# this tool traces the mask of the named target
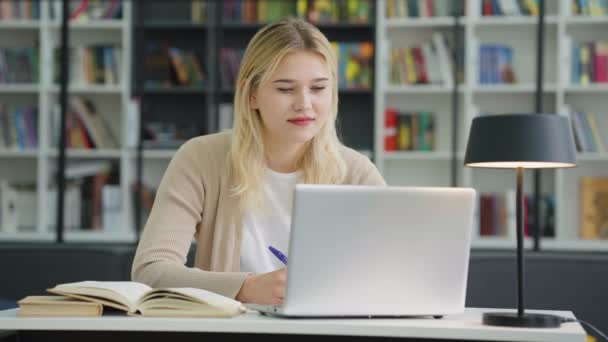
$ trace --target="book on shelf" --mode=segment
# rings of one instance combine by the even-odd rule
[[[481,16],[517,16],[526,15],[539,16],[539,0],[481,0]]]
[[[436,147],[435,117],[434,113],[421,111],[415,112],[404,112],[390,107],[385,110],[385,151],[389,152],[394,151],[434,151]]]
[[[513,66],[513,52],[511,47],[500,44],[481,44],[479,51],[479,84],[495,84],[516,83],[516,79]]]
[[[238,301],[206,290],[194,288],[152,288],[142,283],[125,281],[83,281],[81,282],[59,284],[47,290],[48,293],[85,302],[100,304],[104,307],[116,309],[133,316],[162,317],[233,317],[246,312],[244,305]],[[54,299],[58,304],[49,303],[48,298],[39,298],[29,298],[28,303],[45,303],[46,312],[52,311],[48,306],[59,305],[66,300]],[[77,314],[76,309],[63,308],[63,314]]]
[[[583,239],[608,239],[608,177],[580,177],[580,195],[579,214],[580,236]]]
[[[338,89],[372,89],[372,84],[373,66],[372,61],[374,53],[374,46],[372,42],[365,41],[361,42],[340,42],[332,41],[331,45],[338,61]]]
[[[37,83],[39,80],[39,47],[2,47],[0,50],[0,83],[5,84],[10,84]]]
[[[6,180],[0,180],[0,232],[15,233],[23,231],[34,231],[37,226],[37,198],[36,185],[33,183],[13,183]]]
[[[103,0],[99,1],[81,0],[74,0],[69,2],[69,6],[70,20],[80,22],[87,22],[93,20],[122,19],[122,0]],[[63,13],[62,0],[52,0],[51,7],[51,18],[57,20],[62,18]]]
[[[601,16],[608,15],[608,3],[604,0],[571,0],[572,8],[572,15],[597,16]]]
[[[2,0],[0,3],[0,20],[33,20],[40,18],[40,0]]]
[[[588,85],[592,83],[608,83],[608,41],[593,41],[591,42],[572,42],[572,49],[571,80],[573,84]]]
[[[456,9],[455,7],[460,0],[453,1],[437,0],[387,0],[386,5],[386,18],[418,18],[441,17],[451,16],[453,11]]]
[[[191,18],[190,18],[192,23],[203,23],[207,22],[207,18],[208,4],[206,0],[191,0],[191,8],[190,12]]]
[[[576,110],[571,109],[569,105],[565,105],[564,109],[570,119],[578,152],[599,152],[601,153],[606,152],[606,147],[604,143],[604,137],[602,136],[605,132],[599,128],[595,115],[593,113]]]
[[[34,149],[38,147],[38,111],[36,106],[21,106],[10,108],[4,103],[0,101],[0,149],[16,149],[21,150],[30,149]]]
[[[389,59],[389,75],[390,83],[394,85],[409,85],[432,84],[439,84],[448,87],[452,87],[453,81],[452,69],[454,66],[450,57],[451,53],[456,47],[451,46],[444,34],[434,32],[430,41],[420,44],[403,47],[392,47]],[[464,76],[460,71],[459,82]],[[458,53],[462,53],[462,49],[457,47]],[[461,66],[456,66],[459,71]]]
[[[278,20],[288,16],[297,16],[305,19],[313,24],[336,23],[368,23],[373,19],[372,8],[374,4],[374,0],[303,0],[287,1],[265,0],[251,1],[253,0],[224,0],[222,3],[223,22],[232,23],[264,23]]]
[[[70,47],[68,51],[70,63],[70,82],[76,85],[116,85],[120,84],[122,69],[122,47],[118,45],[102,44],[91,44],[89,45],[81,45]],[[60,52],[59,48],[55,48],[54,53],[54,82],[59,84],[60,76]]]
[[[99,112],[94,102],[87,98],[74,96],[70,97],[66,115],[66,144],[68,148],[87,149],[115,149],[119,147],[119,140],[114,130],[106,113]],[[51,133],[53,143],[57,146],[59,139],[59,135],[60,109],[57,103],[53,110]]]
[[[103,305],[99,303],[84,301],[67,297],[47,295],[39,296],[28,296],[22,299],[17,302],[19,308],[17,312],[17,317],[68,317],[101,316],[103,313]]]
[[[173,86],[202,86],[206,79],[206,74],[202,63],[198,53],[193,50],[180,48],[173,46],[167,41],[152,41],[147,43],[146,48],[144,62],[144,86],[147,88],[169,88]]]

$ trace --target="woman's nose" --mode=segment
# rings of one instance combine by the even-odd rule
[[[312,106],[311,98],[309,93],[305,90],[298,92],[298,93],[296,97],[294,105],[294,109],[297,111],[304,111],[310,109]]]

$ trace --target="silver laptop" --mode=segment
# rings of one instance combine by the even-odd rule
[[[471,235],[473,225],[475,190],[470,188],[412,187],[387,187],[336,185],[297,185],[295,190],[289,248],[286,291],[283,306],[247,305],[263,313],[291,317],[345,317],[439,316],[464,312]]]

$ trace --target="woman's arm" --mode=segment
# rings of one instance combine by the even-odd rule
[[[187,255],[195,233],[196,227],[201,221],[202,210],[205,197],[204,177],[199,160],[201,154],[196,141],[189,141],[178,150],[169,165],[162,179],[148,220],[143,231],[132,266],[132,280],[144,283],[152,287],[190,287],[206,289],[233,298],[237,295],[248,273],[228,272],[211,272],[185,266]]]

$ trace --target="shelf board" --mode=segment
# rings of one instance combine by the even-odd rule
[[[41,25],[39,20],[21,19],[15,20],[0,20],[0,30],[5,29],[9,29],[13,30],[17,29],[24,30],[34,30],[39,29]]]
[[[95,20],[79,22],[70,22],[68,26],[71,29],[82,30],[80,29],[111,30],[119,30],[128,26],[125,21],[121,19],[107,19],[105,20]],[[53,20],[49,25],[52,28],[57,29],[61,28],[61,23]]]
[[[589,16],[581,15],[579,16],[574,16],[566,17],[565,22],[567,25],[574,26],[589,25],[604,24],[608,24],[608,16]]]
[[[538,17],[534,16],[526,16],[523,15],[519,16],[483,16],[478,19],[473,21],[474,25],[482,27],[491,26],[533,26],[538,24]],[[554,15],[550,15],[545,17],[545,24],[557,24],[558,20],[558,16]]]
[[[409,94],[407,93],[416,94],[428,93],[431,94],[449,94],[454,90],[450,87],[448,87],[441,85],[430,84],[428,85],[387,85],[385,88],[385,92],[388,94],[394,93],[395,94]],[[462,91],[462,88],[459,89]]]
[[[148,159],[171,159],[175,154],[177,150],[175,149],[145,149],[143,152],[143,158]],[[133,157],[137,157],[136,151],[133,155]]]
[[[6,149],[0,148],[0,158],[36,158],[39,152],[35,149],[17,150],[19,149]]]
[[[515,238],[504,237],[484,236],[475,236],[471,242],[471,248],[492,249],[507,249],[515,251],[516,249],[516,242]],[[533,240],[529,237],[524,237],[524,248],[528,249],[532,248]]]
[[[47,242],[55,240],[55,232],[5,232],[0,229],[0,241],[18,241],[22,242],[27,241],[42,241]]]
[[[121,157],[121,150],[115,149],[78,149],[70,148],[66,150],[66,156],[69,158],[95,159],[115,159]],[[59,157],[58,149],[52,148],[48,153],[49,156],[54,157]]]
[[[98,85],[72,85],[68,87],[68,92],[75,93],[83,93],[92,94],[96,93],[101,94],[120,94],[122,91],[122,85],[115,84],[113,85]],[[50,91],[58,93],[60,89],[58,85],[53,85],[50,87]]]
[[[565,87],[565,92],[570,93],[608,93],[608,83],[592,83],[594,84],[584,85],[569,85]]]
[[[404,17],[402,18],[389,18],[385,19],[385,24],[388,29],[397,28],[427,27],[431,28],[436,27],[451,27],[454,23],[454,19],[451,17],[439,17],[417,18]]]
[[[476,93],[522,93],[527,94],[536,92],[536,84],[528,83],[530,84],[481,84],[474,87],[473,91]],[[545,84],[543,88],[543,92],[546,93],[556,92],[557,87],[553,84]]]
[[[88,231],[65,231],[65,241],[74,242],[96,242],[94,243],[103,242],[131,242],[135,241],[135,235],[133,232],[119,231],[121,230],[113,231],[92,230]]]
[[[608,240],[583,240],[579,239],[571,240],[558,240],[554,238],[544,238],[540,243],[541,250],[555,250],[564,251],[568,250],[575,251],[608,251]]]
[[[19,84],[11,83],[2,83],[4,84],[0,84],[0,93],[38,93],[40,89],[40,87],[38,84],[26,83]]]
[[[371,23],[351,23],[345,22],[343,23],[313,23],[316,27],[322,30],[325,29],[372,29],[375,25]],[[241,29],[256,30],[262,27],[268,23],[247,23],[231,22],[221,23],[220,27],[224,29],[235,30]]]
[[[383,152],[382,159],[387,160],[451,160],[451,153],[447,151],[396,151],[394,152]]]
[[[199,23],[187,21],[162,21],[145,21],[142,25],[143,28],[148,29],[154,29],[183,30],[198,30],[207,29],[209,25],[206,23]]]
[[[604,152],[584,152],[582,153],[578,153],[577,158],[578,161],[587,162],[601,162],[608,161],[608,153]]]
[[[197,94],[206,93],[208,90],[208,88],[203,86],[174,86],[170,87],[144,87],[144,93],[149,94]]]

